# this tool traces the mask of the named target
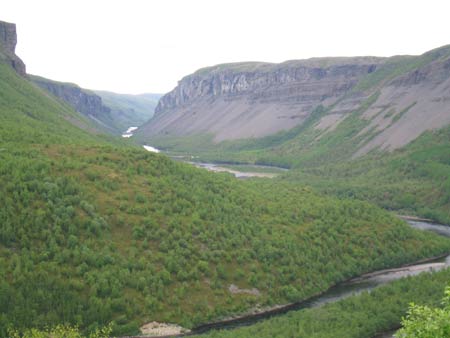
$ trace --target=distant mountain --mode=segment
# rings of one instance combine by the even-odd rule
[[[263,140],[267,146],[279,146],[281,134],[288,133],[280,141],[292,141],[294,135],[300,137],[306,133],[314,133],[315,140],[338,133],[338,126],[355,117],[354,133],[345,142],[352,141],[351,152],[346,154],[347,158],[363,155],[375,149],[391,150],[402,147],[415,139],[425,131],[442,127],[450,123],[450,46],[445,46],[418,56],[397,56],[386,58],[371,57],[321,58],[289,61],[279,64],[252,62],[219,65],[202,69],[182,79],[174,90],[162,97],[157,107],[155,116],[140,129],[136,136],[152,144],[179,149],[189,143],[193,150],[204,148],[206,139],[212,148],[224,141],[237,141],[241,142],[275,136],[276,144],[268,139]]]
[[[95,93],[102,98],[103,104],[110,108],[115,127],[121,131],[125,131],[129,126],[140,126],[152,117],[157,104],[162,94],[158,94],[146,93],[137,95],[121,94],[105,91],[96,90]]]

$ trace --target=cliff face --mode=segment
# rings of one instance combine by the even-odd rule
[[[113,93],[102,91],[93,91],[81,88],[75,84],[59,82],[36,76],[29,75],[30,80],[49,93],[64,101],[77,111],[88,117],[104,130],[116,134],[120,134],[126,130],[131,126],[139,126],[150,118],[152,115],[158,99],[162,95],[154,94],[130,95]]]
[[[103,105],[101,97],[93,93],[86,91],[74,84],[64,83],[50,80],[35,76],[31,76],[31,80],[40,87],[66,102],[79,112],[87,116],[92,116],[98,118],[110,112],[109,108]]]
[[[3,58],[6,61],[22,76],[26,75],[26,67],[23,61],[15,54],[15,50],[17,42],[16,25],[11,23],[0,21],[0,54]]]
[[[247,63],[225,64],[203,69],[183,78],[175,89],[161,98],[152,119],[138,130],[137,136],[141,139],[158,145],[158,140],[208,134],[213,136],[213,141],[259,138],[302,125],[320,105],[327,110],[316,123],[310,127],[310,133],[320,133],[316,140],[328,133],[332,133],[353,112],[357,112],[362,128],[355,133],[354,142],[357,146],[354,156],[362,155],[376,148],[390,150],[405,146],[425,131],[442,127],[450,123],[450,46],[445,46],[418,56],[397,56],[389,58],[362,57],[344,58],[320,58],[285,62],[280,64],[258,63]]]
[[[255,101],[262,100],[267,102],[284,100],[293,101],[308,100],[315,101],[334,96],[339,96],[354,86],[358,79],[374,71],[382,59],[367,57],[369,58],[348,58],[322,59],[299,61],[291,61],[278,65],[257,63],[252,67],[253,63],[213,67],[209,69],[203,69],[181,80],[176,88],[161,99],[156,109],[157,114],[166,110],[181,107],[202,97],[212,96],[210,97],[225,96],[231,98],[241,95],[248,95],[248,99]]]
[[[95,122],[98,126],[107,131],[114,133],[120,133],[120,130],[116,130],[111,116],[111,109],[103,104],[101,97],[93,92],[84,89],[74,84],[54,81],[36,76],[30,75],[30,80],[37,85],[46,91],[67,103],[78,112],[88,117]]]
[[[140,130],[141,134],[152,136],[163,135],[178,136],[199,133],[213,133],[215,141],[266,136],[282,130],[289,129],[303,122],[318,105],[331,104],[344,95],[351,92],[360,79],[375,71],[382,62],[383,58],[365,57],[354,58],[327,58],[285,62],[281,64],[255,63],[242,63],[217,66],[201,70],[182,79],[176,88],[161,99],[155,111],[155,117]]]

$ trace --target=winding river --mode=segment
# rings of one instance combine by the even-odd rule
[[[450,255],[444,255],[437,258],[421,261],[423,262],[403,266],[398,268],[382,270],[362,275],[331,288],[322,294],[303,301],[274,308],[260,313],[245,315],[221,321],[201,325],[193,329],[188,335],[199,334],[218,329],[232,329],[244,326],[252,325],[260,321],[292,311],[317,307],[328,303],[333,302],[371,290],[379,286],[407,276],[413,276],[423,272],[429,272],[438,271],[450,266]],[[197,167],[216,172],[228,172],[233,174],[236,178],[263,177],[271,178],[276,176],[276,173],[258,172],[248,172],[236,170],[211,163],[207,163],[187,162]],[[405,217],[404,219],[414,228],[426,231],[431,231],[443,236],[450,237],[450,226],[436,224],[423,220]],[[378,338],[392,337],[395,331],[388,331],[376,337]],[[154,152],[159,152],[159,150],[150,146],[143,146],[146,150]],[[256,168],[265,166],[252,166]],[[127,133],[133,134],[132,130]]]
[[[412,276],[424,272],[438,271],[450,266],[450,256],[445,255],[434,259],[425,260],[420,263],[410,265],[406,265],[398,268],[382,270],[362,275],[331,288],[327,291],[320,295],[301,302],[291,304],[261,313],[244,316],[218,322],[206,324],[197,327],[192,330],[190,334],[198,334],[205,333],[211,330],[220,329],[233,329],[239,327],[251,325],[263,320],[276,316],[284,314],[290,311],[317,307],[332,302],[347,298],[372,289],[379,286],[407,276]],[[450,227],[418,220],[416,221],[406,220],[412,227],[423,230],[431,231],[444,236],[450,237]],[[391,337],[395,331],[385,333],[385,334],[378,337]]]

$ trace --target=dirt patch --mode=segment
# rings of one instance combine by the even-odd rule
[[[155,322],[155,321],[143,325],[140,329],[142,333],[142,334],[152,336],[161,336],[176,335],[189,332],[191,331],[187,329],[175,324],[163,323]]]
[[[256,296],[260,296],[260,292],[259,290],[255,288],[251,289],[241,289],[237,286],[233,284],[231,284],[228,289],[229,289],[229,292],[233,294],[248,294]]]

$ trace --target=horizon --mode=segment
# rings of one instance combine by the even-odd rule
[[[173,89],[182,78],[200,69],[227,63],[253,62],[281,63],[286,61],[325,57],[345,57],[364,56],[387,57],[397,55],[417,55],[449,44],[446,27],[446,14],[450,5],[440,0],[429,0],[425,9],[420,1],[400,1],[393,3],[383,0],[374,5],[361,5],[361,1],[347,0],[337,4],[327,0],[315,1],[248,1],[243,3],[233,0],[226,2],[198,0],[185,3],[180,0],[149,2],[137,0],[123,1],[68,1],[62,4],[54,0],[47,0],[37,3],[27,0],[19,0],[5,6],[1,20],[16,24],[18,36],[16,54],[24,60],[28,73],[58,81],[75,83],[83,88],[136,95],[147,93],[166,93]]]

